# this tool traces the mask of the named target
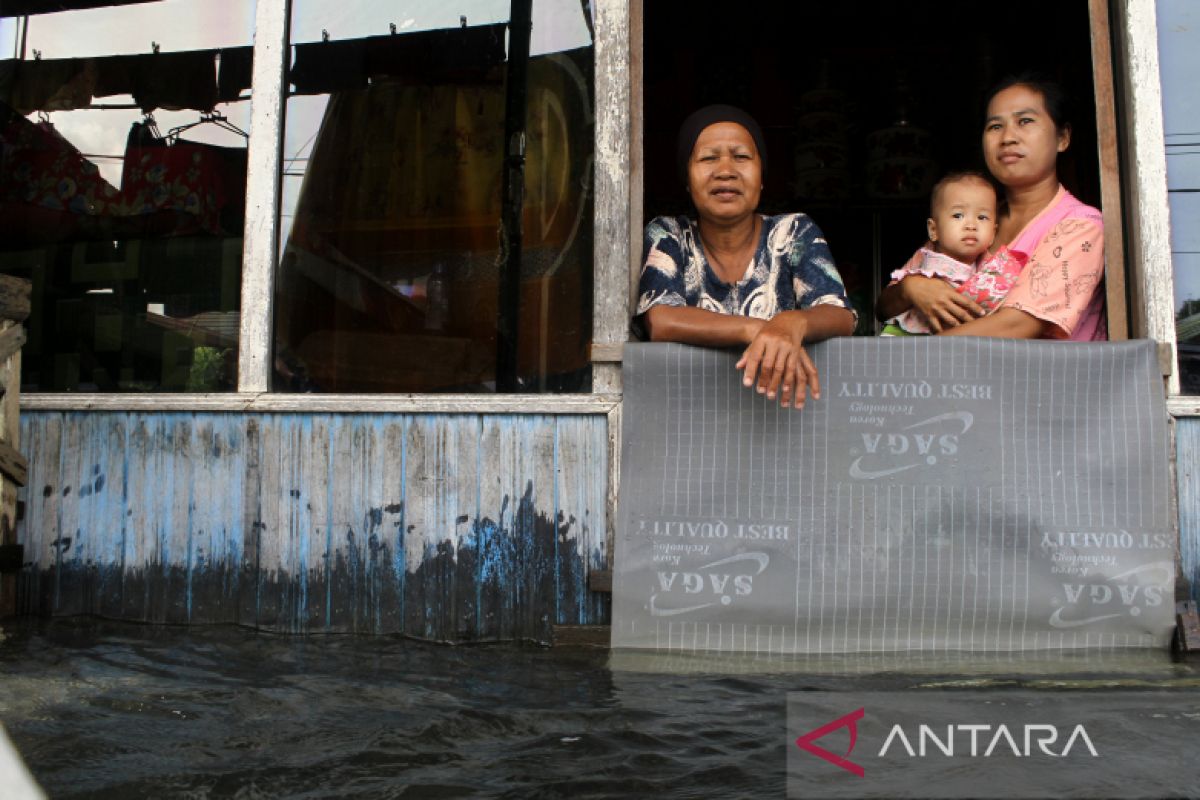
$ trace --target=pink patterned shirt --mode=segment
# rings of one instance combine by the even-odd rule
[[[1021,310],[1053,325],[1045,337],[1081,341],[1107,341],[1103,285],[1104,263],[1103,219],[1100,211],[1081,202],[1060,186],[1055,198],[1009,245],[1011,250],[1029,254],[1028,263],[1005,298],[1003,305]]]

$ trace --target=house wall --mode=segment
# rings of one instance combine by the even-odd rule
[[[1175,460],[1180,536],[1180,566],[1190,585],[1191,600],[1200,600],[1200,488],[1196,467],[1200,451],[1200,400],[1197,396],[1198,364],[1191,320],[1179,317],[1185,303],[1198,295],[1195,225],[1200,209],[1195,200],[1200,177],[1200,162],[1193,144],[1200,111],[1194,88],[1200,30],[1196,6],[1187,0],[1126,0],[1128,50],[1137,58],[1130,68],[1142,78],[1129,104],[1140,111],[1147,152],[1153,148],[1154,172],[1161,172],[1160,187],[1145,198],[1143,236],[1153,243],[1156,263],[1147,273],[1158,293],[1147,300],[1148,317],[1159,317],[1149,334],[1176,349],[1170,380],[1168,406],[1175,417]]]
[[[1177,419],[1174,426],[1175,432],[1176,471],[1180,533],[1180,560],[1183,573],[1189,582],[1191,600],[1200,601],[1200,475],[1197,468],[1200,463],[1200,419],[1191,417]]]
[[[18,591],[21,610],[46,615],[91,614],[157,623],[238,623],[277,631],[395,633],[441,641],[549,639],[551,625],[607,623],[607,599],[586,589],[589,572],[608,568],[605,529],[607,422],[603,415],[199,413],[40,412],[23,414],[21,434],[31,465],[22,535],[28,564]]]
[[[19,534],[30,566],[20,578],[23,610],[46,614],[92,613],[155,622],[235,622],[277,630],[393,632],[444,640],[545,638],[552,624],[607,622],[607,600],[586,590],[587,572],[608,568],[607,534],[618,480],[616,439],[619,404],[609,415],[560,413],[550,399],[526,414],[512,403],[501,412],[437,414],[433,398],[408,413],[336,413],[319,409],[311,396],[294,396],[295,411],[236,411],[237,403],[253,406],[268,388],[278,195],[278,151],[287,19],[283,2],[260,2],[257,10],[254,117],[243,301],[242,319],[239,392],[213,412],[199,396],[139,398],[138,410],[85,410],[93,400],[75,395],[71,411],[44,397],[23,410],[21,441],[32,470]],[[1111,0],[1123,130],[1123,167],[1134,334],[1174,345],[1166,176],[1153,0]],[[597,66],[596,286],[624,286],[639,251],[640,187],[640,0],[596,0]],[[1174,395],[1182,564],[1195,589],[1200,571],[1200,496],[1191,477],[1200,441],[1200,402]],[[594,390],[616,399],[620,384],[618,344],[626,337],[628,298],[625,292],[597,292],[594,333],[596,366]]]

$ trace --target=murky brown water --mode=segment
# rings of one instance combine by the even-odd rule
[[[420,797],[641,797],[672,798],[779,797],[785,796],[786,692],[802,689],[857,691],[963,685],[989,689],[1156,685],[1187,691],[1200,683],[1200,671],[1159,653],[1015,658],[870,656],[817,659],[711,659],[515,646],[444,647],[385,637],[285,637],[232,628],[159,628],[86,620],[7,624],[0,648],[0,718],[32,771],[51,797]]]

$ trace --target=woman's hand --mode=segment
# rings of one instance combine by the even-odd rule
[[[918,275],[911,275],[885,289],[879,303],[880,310],[890,318],[911,308],[922,316],[932,331],[937,333],[984,316],[986,312],[970,298],[956,291],[954,287],[944,280]]]
[[[757,392],[773,401],[778,395],[781,407],[792,405],[797,409],[802,409],[809,391],[815,400],[820,398],[819,373],[803,346],[805,341],[819,341],[834,335],[849,335],[853,330],[853,315],[845,309],[833,306],[817,306],[806,310],[781,312],[760,328],[734,367],[744,372],[743,383],[746,387],[757,386]]]

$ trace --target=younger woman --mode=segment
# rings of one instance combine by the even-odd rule
[[[883,291],[876,309],[882,318],[890,318],[914,308],[934,331],[942,334],[1091,341],[1107,339],[1103,302],[1103,224],[1100,212],[1076,199],[1059,184],[1056,157],[1070,146],[1071,134],[1062,91],[1055,84],[1029,76],[1006,80],[990,95],[983,132],[983,150],[988,170],[1003,187],[1006,203],[1001,210],[994,247],[1004,245],[1029,259],[999,308],[989,313],[941,279],[911,274]]]

